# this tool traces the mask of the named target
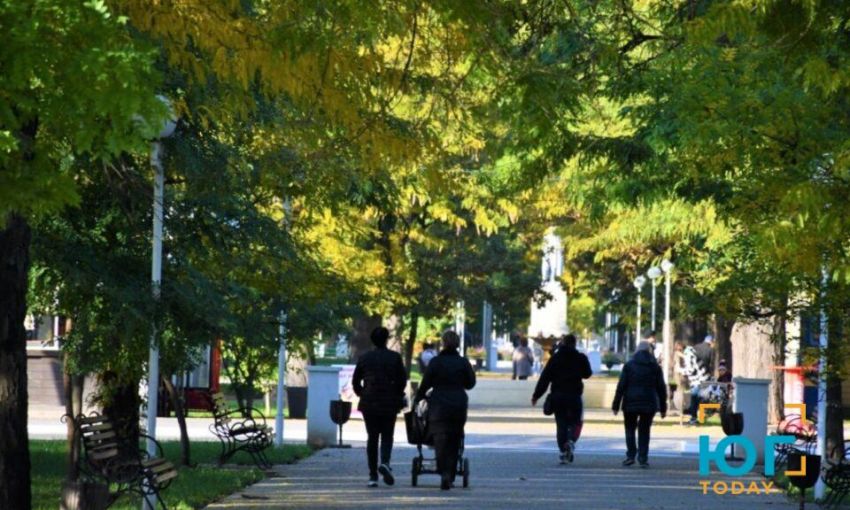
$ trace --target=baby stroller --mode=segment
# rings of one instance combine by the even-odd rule
[[[427,400],[422,400],[412,410],[404,414],[408,443],[417,447],[417,456],[412,459],[411,474],[411,485],[415,488],[418,484],[418,479],[420,474],[438,474],[436,458],[426,458],[423,452],[423,446],[433,447],[433,436],[428,432],[427,409]],[[458,455],[457,475],[461,475],[463,488],[467,488],[469,484],[470,464],[468,458],[464,457],[464,438],[461,437]]]

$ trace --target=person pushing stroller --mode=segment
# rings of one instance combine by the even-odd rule
[[[415,404],[424,399],[429,390],[433,389],[428,399],[428,429],[433,438],[438,470],[441,476],[441,490],[450,490],[455,477],[458,461],[458,455],[467,417],[468,399],[466,391],[475,387],[476,379],[474,371],[468,360],[460,356],[458,350],[460,342],[458,335],[453,331],[446,331],[442,337],[443,349],[429,363],[416,395]]]

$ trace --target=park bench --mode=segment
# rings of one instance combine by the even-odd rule
[[[817,437],[817,431],[815,423],[810,420],[803,421],[800,415],[788,415],[777,427],[776,434],[781,435],[790,435],[795,437],[795,442],[790,444],[786,443],[778,444],[774,446],[775,456],[775,465],[777,468],[786,464],[788,460],[788,455],[793,452],[800,452],[808,454],[814,454],[816,449]]]
[[[141,442],[128,440],[119,436],[109,418],[97,413],[71,418],[74,425],[74,441],[80,441],[82,446],[78,466],[83,481],[103,487],[99,492],[106,499],[102,503],[104,507],[110,506],[124,494],[134,493],[143,498],[153,495],[160,508],[168,509],[161,496],[161,492],[166,489],[177,476],[177,469],[171,462],[164,458],[160,444],[155,441],[157,452],[156,457],[150,457]],[[140,440],[152,439],[142,434]],[[63,421],[71,417],[65,415]]]
[[[214,422],[210,427],[210,431],[221,441],[221,453],[219,457],[219,466],[225,462],[239,451],[247,452],[252,458],[255,464],[262,469],[267,469],[273,466],[263,452],[272,444],[272,430],[266,423],[266,418],[258,411],[252,408],[230,410],[222,393],[214,393],[210,395]]]
[[[850,441],[845,441],[843,445],[835,447],[834,453],[840,453],[840,455],[833,455],[826,461],[822,475],[825,484],[831,491],[822,502],[821,505],[827,508],[832,508],[841,505],[845,497],[850,491]],[[839,459],[836,461],[831,459]]]

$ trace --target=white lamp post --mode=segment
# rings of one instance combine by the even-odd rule
[[[159,300],[161,282],[164,186],[164,172],[161,160],[162,146],[160,140],[172,135],[176,127],[176,119],[172,113],[161,129],[156,140],[152,142],[150,161],[155,173],[154,180],[152,257],[152,294],[155,302]],[[156,433],[156,422],[158,406],[159,372],[159,359],[156,322],[153,323],[149,353],[148,376],[148,383],[147,428],[146,432],[149,437],[147,441],[147,452],[150,457],[154,457],[158,454],[155,441]],[[143,503],[143,507],[154,508],[155,501],[149,497]],[[164,96],[157,97],[172,110],[169,102]]]
[[[669,385],[670,359],[670,353],[672,337],[670,318],[671,282],[671,275],[674,265],[670,260],[664,259],[661,264],[661,269],[665,276],[665,307],[662,338],[663,343],[664,371],[665,380]]]
[[[456,302],[455,327],[455,331],[458,335],[460,340],[460,350],[461,356],[465,356],[465,314],[464,301],[460,300]]]
[[[651,316],[651,330],[654,332],[656,328],[656,293],[657,279],[661,276],[662,272],[660,268],[653,266],[648,270],[647,275],[651,282],[652,286]]]
[[[642,275],[640,275],[634,280],[633,284],[637,290],[637,312],[636,337],[635,346],[640,341],[641,337],[640,330],[641,332],[641,290],[643,286],[646,282],[646,278]]]
[[[274,444],[279,447],[283,445],[284,422],[284,402],[285,380],[286,354],[286,347],[285,340],[287,313],[281,308],[278,319],[279,327],[278,376],[276,402],[275,431]]]

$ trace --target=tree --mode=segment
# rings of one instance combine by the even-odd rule
[[[27,413],[25,333],[22,326],[26,307],[26,284],[30,236],[28,219],[76,201],[75,182],[79,175],[67,165],[76,154],[112,154],[141,147],[167,112],[153,94],[157,84],[152,49],[129,38],[124,21],[114,16],[98,2],[70,5],[63,2],[48,1],[35,3],[4,3],[0,10],[0,26],[4,27],[0,64],[4,77],[0,102],[0,210],[5,267],[2,288],[4,298],[0,303],[0,322],[7,325],[0,334],[0,423],[6,431],[0,440],[0,507],[30,507]],[[134,120],[134,114],[151,121],[147,127]]]

